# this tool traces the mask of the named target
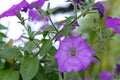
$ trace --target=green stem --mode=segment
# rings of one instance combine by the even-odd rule
[[[77,3],[74,3],[74,9],[75,15],[77,18]]]
[[[79,18],[85,15],[89,10],[89,8],[94,4],[92,4],[88,7],[87,8],[84,12],[83,12],[71,22],[70,23],[69,22],[67,26],[71,25]],[[59,32],[58,29],[56,34],[52,39],[52,41],[60,34],[62,30],[60,31]],[[56,28],[54,25],[54,24],[52,25]],[[52,21],[51,23],[53,23]],[[51,20],[51,19],[50,18],[50,20]]]
[[[58,32],[59,32],[53,22],[50,16],[48,16],[50,21],[51,22],[53,26],[57,33]]]

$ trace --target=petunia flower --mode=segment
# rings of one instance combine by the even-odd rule
[[[104,15],[105,9],[102,3],[100,2],[99,2],[95,3],[95,5],[96,7],[92,9],[94,10],[98,10],[100,17],[100,19],[102,19]]]
[[[107,17],[105,22],[105,26],[108,27],[112,28],[114,30],[118,33],[120,34],[120,18],[117,18]]]
[[[112,73],[104,71],[102,71],[100,75],[100,80],[112,80]]]
[[[22,11],[26,11],[26,9],[24,9],[28,6],[28,2],[27,4],[26,0],[24,0],[18,4],[14,5],[6,11],[0,15],[0,18],[11,16],[14,16],[18,13],[16,12]]]
[[[42,7],[45,2],[46,1],[48,0],[38,0],[33,2],[29,5],[30,10],[31,9],[32,9],[36,7]]]
[[[55,59],[56,59],[58,66],[58,71],[61,72],[68,72],[73,71],[77,72],[83,70],[87,70],[90,64],[93,53],[94,53],[90,46],[87,44],[85,40],[78,36],[74,37],[71,37],[63,39],[65,40],[60,41],[60,45],[58,50],[55,55]]]

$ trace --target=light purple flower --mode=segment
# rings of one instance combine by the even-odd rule
[[[27,4],[26,0],[24,0],[18,4],[14,5],[6,11],[0,15],[0,18],[5,17],[12,16],[14,16],[18,13],[16,12],[22,11],[26,11],[26,9],[24,9],[28,6],[28,2]]]
[[[100,75],[100,80],[112,80],[112,73],[104,71],[102,71]]]
[[[87,70],[91,61],[92,56],[94,52],[92,51],[91,47],[87,44],[85,40],[78,36],[74,37],[71,37],[63,39],[65,40],[60,41],[60,45],[58,51],[56,53],[55,58],[57,62],[58,66],[58,71],[61,72],[68,72],[73,71],[77,72],[83,70]]]
[[[96,7],[92,9],[94,10],[98,10],[100,17],[100,19],[102,19],[104,15],[105,9],[102,3],[100,2],[99,2],[95,3],[95,5]]]
[[[34,20],[39,21],[42,19],[40,16],[38,11],[36,10],[30,9],[29,11],[29,15],[30,19],[34,21]]]
[[[31,9],[32,9],[36,7],[42,7],[45,2],[46,1],[48,0],[38,0],[33,2],[29,5],[30,10]]]
[[[112,28],[113,29],[118,33],[120,34],[120,18],[117,18],[107,17],[105,22],[105,26],[108,27]]]

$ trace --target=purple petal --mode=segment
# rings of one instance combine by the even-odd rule
[[[100,75],[100,80],[112,80],[112,74],[108,72],[104,71],[102,71]]]
[[[26,11],[24,9],[28,6],[28,2],[27,4],[26,0],[24,0],[18,4],[14,5],[6,11],[0,15],[0,18],[5,17],[12,16],[14,16],[18,13],[16,12],[22,11]]]
[[[120,72],[120,64],[116,64],[116,67],[119,72]]]
[[[71,37],[63,39],[65,40],[60,41],[60,45],[58,50],[55,55],[55,58],[57,62],[58,66],[58,71],[61,72],[68,72],[73,71],[77,72],[79,71],[88,69],[89,65],[91,61],[91,58],[93,54],[93,52],[89,45],[85,42],[85,40],[78,36],[74,37]]]
[[[29,16],[31,19],[31,20],[35,21],[33,20],[40,21],[41,19],[41,18],[38,11],[36,10],[34,10],[30,9],[29,12]]]
[[[116,32],[120,34],[120,27],[119,29],[120,23],[120,18],[117,18],[107,17],[105,22],[105,26],[108,27],[109,27],[115,30]]]
[[[98,10],[100,17],[100,19],[102,19],[104,15],[105,9],[102,3],[101,2],[98,2],[94,4],[98,7],[97,8],[93,8],[93,10]]]
[[[36,7],[42,7],[45,2],[46,1],[48,0],[38,0],[34,2],[32,2],[29,6],[29,8],[32,9]]]
[[[78,3],[80,3],[81,0],[73,0],[73,2]]]
[[[98,63],[99,61],[97,58],[93,57],[91,59],[92,62]]]

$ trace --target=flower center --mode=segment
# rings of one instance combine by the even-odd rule
[[[76,55],[76,51],[75,50],[71,50],[70,53],[71,56],[75,56]]]

